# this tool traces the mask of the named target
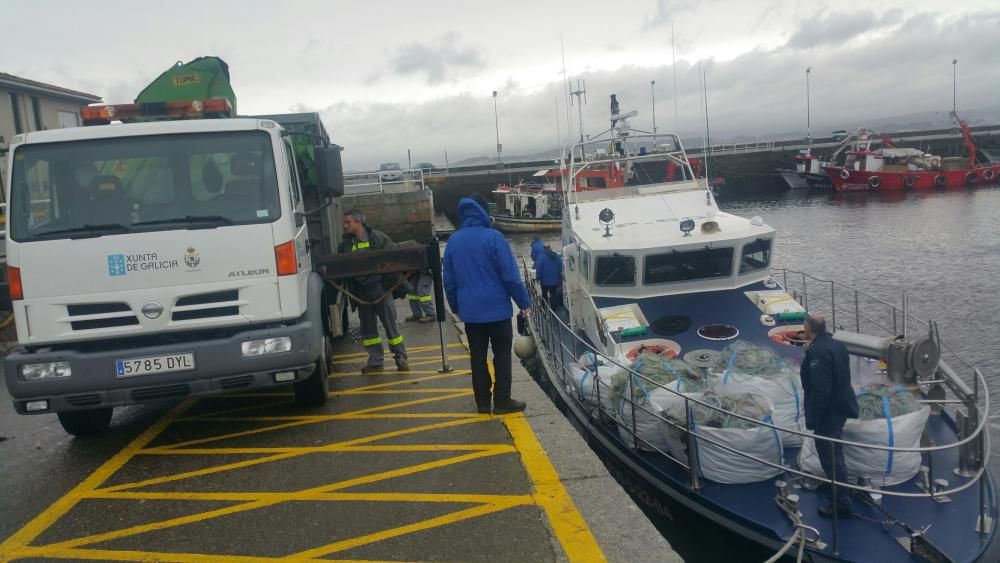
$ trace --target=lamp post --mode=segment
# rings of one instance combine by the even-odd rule
[[[497,108],[497,103],[498,91],[494,90],[492,93],[494,104],[495,121],[496,133],[496,146],[498,167],[502,166],[501,159],[502,146],[500,142],[499,133],[498,115]]]
[[[953,58],[953,113],[957,112],[957,64],[958,60]]]
[[[807,67],[805,73],[806,79],[807,101],[807,144],[811,149],[811,116],[810,89],[809,78],[811,70],[811,67]]]
[[[655,111],[655,92],[654,88],[655,84],[655,80],[651,80],[650,83],[651,91],[652,113],[652,121],[653,125],[652,130],[654,138],[654,145],[657,131]]]

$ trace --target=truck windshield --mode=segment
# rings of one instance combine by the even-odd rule
[[[27,145],[17,149],[13,156],[11,183],[10,238],[21,242],[188,228],[216,228],[230,225],[272,222],[281,216],[275,166],[269,136],[262,131],[147,136]]]

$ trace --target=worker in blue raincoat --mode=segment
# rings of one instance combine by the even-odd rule
[[[490,412],[491,405],[490,376],[487,363],[488,348],[492,345],[495,382],[492,394],[492,410],[496,415],[522,411],[526,404],[511,397],[512,358],[511,351],[513,336],[511,299],[525,313],[530,312],[531,300],[522,279],[510,246],[501,233],[491,227],[490,217],[483,206],[471,197],[461,198],[458,207],[458,214],[461,220],[460,228],[449,238],[443,261],[444,286],[448,303],[452,310],[463,321],[470,349],[473,389],[478,412],[484,414]]]
[[[806,339],[811,341],[800,369],[800,374],[804,397],[804,411],[807,430],[812,430],[816,436],[816,448],[823,470],[827,477],[838,482],[847,482],[848,476],[843,450],[840,444],[827,441],[822,438],[841,439],[844,425],[848,418],[858,418],[858,406],[855,392],[852,386],[849,356],[845,346],[827,332],[824,318],[817,315],[807,315],[804,331]],[[850,517],[853,513],[849,490],[841,489],[834,483],[832,500],[819,508],[821,515],[832,516],[835,511],[839,517]]]
[[[558,307],[561,303],[561,295],[563,267],[561,257],[554,251],[550,247],[546,245],[540,255],[536,262],[536,278],[541,286],[543,299],[548,302],[550,307],[554,309]]]
[[[541,255],[543,254],[545,246],[541,239],[536,237],[533,241],[530,247],[530,255],[532,262],[533,268],[537,266],[537,263]]]

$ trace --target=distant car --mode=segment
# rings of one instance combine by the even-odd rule
[[[436,168],[434,164],[427,162],[422,162],[414,165],[414,170],[421,170],[424,176],[431,174],[435,168]]]
[[[831,137],[833,141],[838,142],[842,141],[847,138],[848,134],[847,130],[836,130],[831,133]]]
[[[397,163],[382,163],[379,168],[379,177],[381,181],[402,181],[403,177],[402,171],[400,165]]]

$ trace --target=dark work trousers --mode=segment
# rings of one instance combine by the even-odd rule
[[[834,475],[833,470],[836,469],[835,478],[837,482],[848,482],[848,474],[842,445],[816,438],[816,449],[819,456],[821,465],[827,477],[833,479]],[[842,427],[818,427],[814,433],[819,437],[825,437],[837,439],[841,439],[843,429]],[[851,489],[839,487],[837,491],[837,499],[839,508],[843,509],[852,507],[852,502],[850,497]]]
[[[465,330],[469,343],[474,394],[477,406],[481,408],[489,408],[492,404],[490,391],[491,381],[487,363],[488,346],[492,345],[495,382],[493,392],[494,402],[510,399],[511,395],[512,363],[511,351],[513,336],[511,319],[487,323],[465,323]]]
[[[561,302],[561,286],[558,285],[554,286],[546,286],[542,286],[542,296],[545,301],[549,303],[550,308],[554,310],[560,306]]]

